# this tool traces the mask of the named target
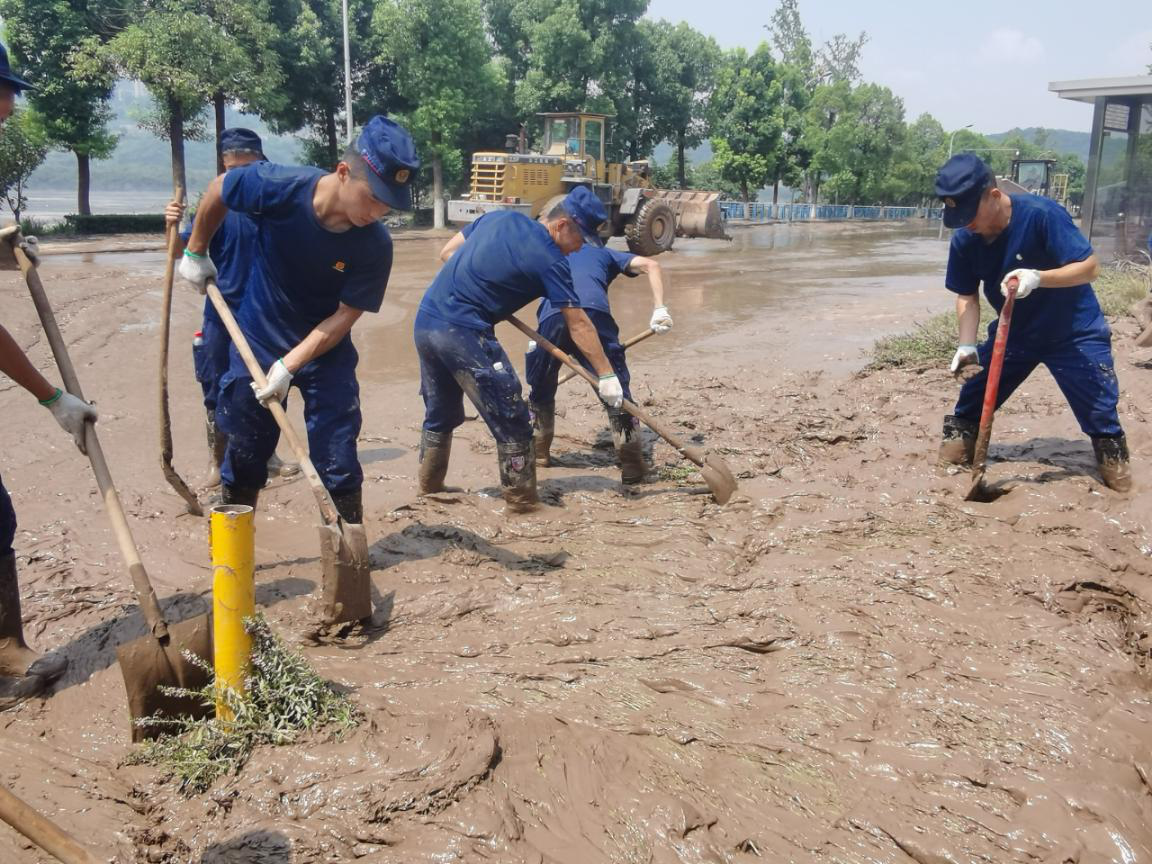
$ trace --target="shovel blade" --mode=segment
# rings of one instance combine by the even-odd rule
[[[364,525],[342,522],[338,525],[321,525],[319,529],[322,563],[322,613],[326,624],[361,621],[372,617],[370,566],[370,558]]]
[[[138,726],[134,721],[149,717],[175,718],[182,717],[198,718],[209,716],[213,709],[198,698],[169,695],[161,692],[160,687],[177,687],[190,690],[200,690],[209,683],[210,677],[208,670],[189,661],[181,652],[188,651],[203,659],[210,669],[213,658],[211,618],[206,614],[168,625],[169,635],[165,641],[150,634],[117,647],[117,654],[126,688],[132,724],[132,741],[137,742],[163,734],[162,726]]]
[[[701,472],[716,502],[722,505],[727,503],[738,488],[737,482],[726,463],[716,455],[709,455],[701,467]]]

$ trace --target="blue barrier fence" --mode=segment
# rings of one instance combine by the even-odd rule
[[[840,204],[775,204],[756,202],[720,201],[719,205],[725,218],[731,221],[758,223],[778,221],[808,221],[812,220],[833,221],[861,220],[882,221],[906,221],[916,219],[941,219],[941,207],[883,206]]]

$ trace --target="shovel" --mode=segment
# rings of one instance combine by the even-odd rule
[[[85,431],[86,450],[122,555],[137,595],[141,611],[148,625],[149,635],[121,645],[117,649],[132,718],[194,716],[204,716],[209,710],[196,698],[167,695],[158,689],[163,686],[199,690],[208,684],[208,672],[184,657],[181,650],[188,650],[210,664],[212,660],[211,627],[209,615],[201,615],[170,625],[166,622],[134,541],[94,426],[87,423]],[[7,233],[5,254],[12,252],[24,276],[67,391],[81,399],[83,394],[64,341],[35,266],[19,246],[21,239],[18,229]],[[133,723],[132,741],[139,741],[159,733],[157,726],[141,727]]]
[[[717,456],[707,454],[700,448],[688,444],[629,400],[624,400],[621,407],[626,412],[644,423],[666,441],[684,457],[698,466],[715,500],[721,505],[728,502],[738,485],[727,464]],[[598,388],[598,380],[575,360],[514,316],[509,316],[507,320],[523,333],[591,384],[594,388]]]
[[[0,818],[14,829],[64,864],[102,864],[95,854],[75,840],[71,835],[31,807],[4,787],[0,785]]]
[[[282,404],[272,400],[267,406],[293,450],[317,500],[323,523],[319,526],[322,566],[322,614],[325,624],[368,620],[372,614],[370,568],[370,555],[363,525],[343,522],[328,491],[322,482],[311,460],[307,449],[291,424]],[[207,294],[220,316],[249,373],[259,388],[267,385],[267,379],[214,280],[207,283]]]
[[[164,280],[160,332],[159,380],[160,386],[160,434],[162,470],[166,479],[175,491],[186,501],[188,512],[201,517],[203,512],[199,500],[173,466],[173,444],[168,393],[168,365],[170,334],[170,323],[175,264],[178,257],[179,239],[179,225],[173,225],[168,228],[167,245],[168,255]],[[183,201],[183,190],[177,186],[176,199]]]
[[[627,349],[633,346],[655,334],[654,330],[649,328],[625,341],[622,347]],[[557,384],[560,385],[577,376],[574,371],[569,370],[559,377]]]
[[[971,484],[965,496],[966,501],[987,501],[992,497],[984,484],[987,456],[997,400],[998,392],[1018,282],[1014,278],[1008,286],[1006,299],[1000,314],[987,376],[982,413],[974,452]]]

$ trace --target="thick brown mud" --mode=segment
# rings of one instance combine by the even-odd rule
[[[654,482],[622,487],[604,414],[580,381],[563,385],[550,467],[538,469],[541,510],[521,516],[504,512],[493,440],[476,420],[458,429],[446,482],[465,491],[416,496],[421,407],[409,326],[441,241],[414,239],[397,245],[397,269],[383,313],[360,325],[366,522],[373,565],[375,623],[356,638],[300,646],[316,669],[353,692],[369,721],[343,741],[320,737],[266,751],[204,795],[184,799],[152,768],[125,765],[129,719],[114,647],[145,632],[85,461],[33,402],[4,381],[4,475],[21,519],[17,540],[28,636],[37,648],[65,650],[73,666],[52,695],[0,716],[1,782],[103,853],[125,862],[698,862],[1152,862],[1152,567],[1148,350],[1134,348],[1135,318],[1115,326],[1123,418],[1133,451],[1135,492],[1122,497],[1101,486],[1091,450],[1046,372],[1035,375],[998,415],[985,482],[1003,493],[989,504],[963,501],[971,476],[934,467],[938,431],[959,386],[946,369],[857,375],[866,344],[952,305],[940,282],[946,247],[912,228],[785,226],[738,232],[732,244],[689,242],[665,257],[675,329],[630,353],[637,402],[730,464],[742,487],[727,506],[716,506],[693,467],[645,430]],[[159,472],[155,360],[161,257],[112,261],[95,254],[91,263],[48,255],[42,271],[86,388],[99,402],[101,435],[146,563],[174,618],[202,612],[210,581],[205,523],[187,515]],[[256,602],[287,638],[308,631],[321,573],[314,503],[303,480],[278,481],[260,500]],[[196,481],[207,458],[189,352],[178,348],[196,327],[200,298],[178,295],[172,376],[176,466]],[[50,362],[24,289],[11,274],[2,279],[6,325],[41,364]],[[645,328],[651,303],[642,279],[616,286],[614,303],[625,336]],[[0,863],[43,864],[51,859],[0,826]],[[499,330],[517,363],[523,340]]]

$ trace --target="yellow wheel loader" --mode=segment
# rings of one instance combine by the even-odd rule
[[[544,153],[526,153],[523,134],[508,136],[508,152],[480,152],[473,155],[469,195],[448,203],[448,220],[458,224],[471,222],[488,211],[515,210],[534,218],[547,211],[577,185],[587,185],[605,205],[610,217],[602,229],[603,236],[624,236],[631,252],[649,257],[671,249],[675,236],[729,239],[719,204],[719,191],[657,189],[651,184],[649,163],[645,160],[622,163],[609,162],[605,157],[606,127],[610,115],[590,113],[541,113],[544,123]]]

